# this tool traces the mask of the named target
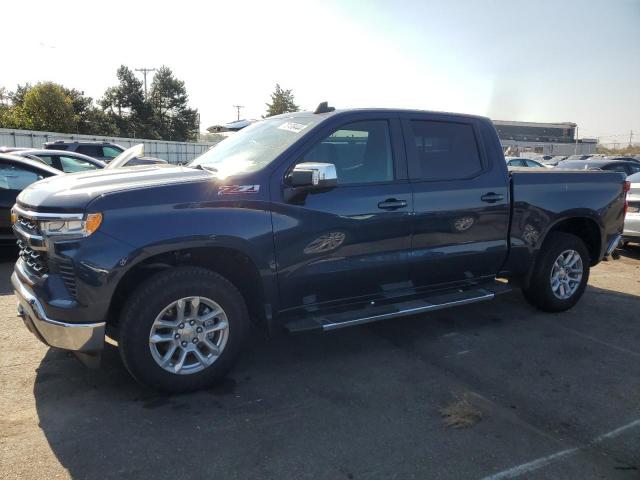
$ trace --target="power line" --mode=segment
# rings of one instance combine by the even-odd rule
[[[240,118],[240,109],[244,108],[244,106],[240,105],[233,105],[233,107],[237,109],[237,119],[239,122]]]
[[[142,72],[144,77],[144,86],[145,100],[147,97],[147,74],[150,72],[156,71],[156,69],[154,68],[136,68],[135,71]]]

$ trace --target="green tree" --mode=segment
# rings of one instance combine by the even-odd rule
[[[22,94],[19,103],[14,103],[9,116],[11,125],[18,128],[69,133],[76,131],[77,118],[74,112],[72,99],[66,94],[63,87],[52,82],[43,82],[35,85]]]
[[[118,85],[108,88],[98,103],[106,113],[107,117],[114,123],[119,134],[123,136],[155,139],[160,138],[153,128],[150,107],[144,97],[142,81],[137,78],[132,70],[122,64],[117,71]]]
[[[195,140],[199,130],[199,118],[197,110],[188,107],[188,97],[184,82],[174,77],[172,72],[167,66],[161,66],[154,76],[149,93],[149,100],[153,117],[153,123],[156,131],[164,140],[182,141]]]
[[[267,109],[266,117],[268,117],[285,113],[295,112],[299,111],[299,107],[295,104],[295,100],[291,89],[282,89],[278,83],[276,83],[275,90],[271,95],[271,103],[266,103]]]

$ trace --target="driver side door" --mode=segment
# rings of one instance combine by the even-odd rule
[[[338,126],[327,128],[307,142],[302,150],[277,170],[272,181],[272,214],[281,311],[299,307],[313,307],[362,299],[372,299],[407,288],[409,277],[408,264],[411,245],[412,192],[407,179],[405,157],[400,124],[397,118],[374,117],[368,118],[361,115],[351,121],[345,120]],[[285,200],[286,176],[295,165],[306,162],[332,163],[337,169],[337,187],[308,192],[304,197],[293,202]]]

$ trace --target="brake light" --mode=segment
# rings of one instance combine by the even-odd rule
[[[631,183],[628,181],[624,181],[623,184],[623,192],[625,193],[629,192],[631,187]]]

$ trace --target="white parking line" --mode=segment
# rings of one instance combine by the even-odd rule
[[[596,437],[586,444],[581,446],[564,450],[511,468],[489,476],[483,477],[482,480],[497,480],[515,478],[526,473],[532,472],[560,459],[574,454],[584,449],[588,448],[605,440],[613,438],[627,431],[636,427],[640,427],[640,419]]]

